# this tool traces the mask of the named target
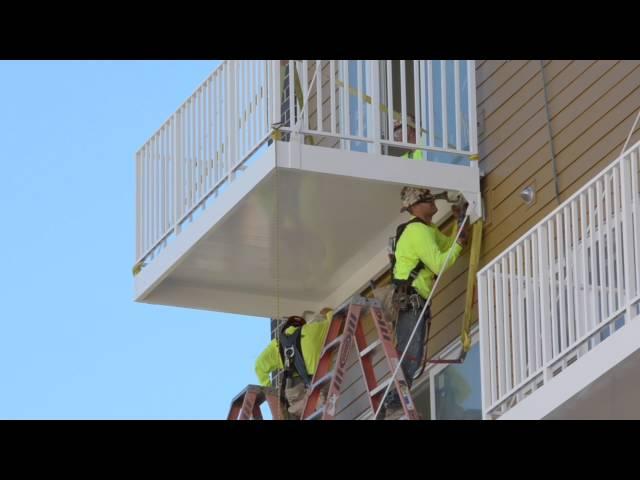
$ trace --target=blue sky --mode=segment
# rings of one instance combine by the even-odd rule
[[[0,419],[221,419],[226,416],[231,398],[249,383],[256,383],[253,361],[269,339],[269,319],[133,303],[132,267],[134,260],[135,234],[135,151],[220,63],[216,61],[0,61],[0,160],[2,184],[0,199],[3,226],[0,230]]]

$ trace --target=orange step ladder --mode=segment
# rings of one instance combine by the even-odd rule
[[[301,418],[305,420],[321,419],[326,420],[334,420],[336,413],[336,404],[341,392],[341,388],[346,372],[346,365],[354,344],[357,350],[359,363],[368,395],[370,406],[374,413],[378,410],[383,395],[399,362],[399,357],[393,343],[393,337],[378,300],[356,296],[335,313],[329,328],[317,368],[311,383]],[[402,369],[398,369],[391,390],[396,389],[404,412],[403,419],[420,420]],[[375,373],[372,358],[376,349],[382,349],[384,359],[388,366],[389,377],[381,383]],[[370,311],[377,334],[377,339],[368,345],[361,320],[366,310]],[[326,393],[324,404],[320,405],[321,393]]]
[[[264,387],[256,385],[249,385],[232,400],[230,409],[227,420],[263,420],[260,408],[261,404],[267,401],[274,420],[280,420],[279,398],[273,387]]]

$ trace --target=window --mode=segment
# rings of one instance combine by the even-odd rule
[[[367,62],[362,60],[356,61],[348,61],[348,81],[349,85],[346,90],[348,94],[349,102],[349,135],[364,137],[368,136],[367,130],[369,110],[368,105],[363,98],[371,94],[367,89]],[[350,141],[350,150],[355,151],[368,152],[368,143],[360,141]]]
[[[443,148],[456,148],[456,127],[457,113],[455,107],[455,91],[456,87],[454,69],[454,62],[449,60],[433,60],[432,65],[432,74],[434,121],[433,130],[435,146]],[[469,148],[469,107],[467,87],[467,62],[459,62],[459,76],[460,84],[459,97],[461,117],[460,122],[460,130],[461,146],[464,150]],[[436,162],[461,165],[469,165],[468,157],[451,153],[439,152],[429,152],[428,159]],[[428,125],[428,93],[423,104],[424,117],[423,124]],[[443,77],[447,95],[443,100],[443,92],[442,83]],[[446,111],[446,139],[444,139],[444,115]]]
[[[482,419],[481,389],[480,378],[480,362],[479,345],[477,342],[469,351],[463,364],[450,364],[434,376],[435,400],[436,419],[463,420]]]
[[[423,420],[482,420],[481,382],[480,373],[480,353],[477,325],[472,331],[472,346],[465,359],[464,364],[453,364],[431,365],[425,373],[425,380],[420,383],[416,382],[412,389],[412,396],[418,412]],[[443,350],[438,357],[448,359],[458,358],[461,346],[460,341],[456,340]]]
[[[458,130],[461,149],[467,151],[470,147],[470,133],[469,128],[470,108],[477,108],[469,104],[468,84],[469,64],[465,61],[441,60],[423,61],[408,61],[404,62],[405,100],[406,114],[414,116],[419,120],[420,130],[417,135],[417,144],[449,149],[456,149],[458,145]],[[380,73],[380,90],[382,103],[391,106],[393,111],[399,115],[402,111],[402,65],[400,61],[391,61],[391,72],[387,72],[387,65],[382,65]],[[431,161],[457,165],[470,165],[469,156],[446,152],[426,151],[426,158]],[[383,138],[391,139],[390,133],[386,131],[389,118],[386,112],[381,118]],[[393,155],[400,154],[397,147],[390,147],[388,151]],[[389,86],[392,98],[388,98]],[[391,85],[386,84],[390,79]],[[407,152],[404,148],[401,153]]]
[[[425,381],[413,389],[412,396],[416,409],[422,420],[431,420],[431,410],[430,387],[429,381]]]

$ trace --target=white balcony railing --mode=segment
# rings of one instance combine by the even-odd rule
[[[258,147],[264,143],[271,129],[272,117],[269,92],[273,91],[270,61],[226,61],[214,71],[142,147],[136,154],[137,182],[137,261],[144,261],[173,234],[178,234],[183,225],[207,199],[232,181],[236,172]]]
[[[469,158],[477,153],[475,102],[475,70],[473,61],[332,61],[266,61],[226,61],[216,69],[141,148],[136,154],[137,184],[137,226],[136,261],[148,262],[203,209],[245,168],[251,168],[248,161],[266,143],[275,126],[282,134],[281,140],[310,138],[309,143],[343,149],[397,155],[409,149],[424,150],[427,160],[469,165]],[[416,140],[409,138],[410,115],[415,116]],[[400,142],[393,139],[395,121],[402,122]]]
[[[498,257],[485,266],[478,274],[481,346],[481,368],[484,418],[496,418],[533,391],[551,380],[557,374],[611,334],[623,334],[624,326],[638,315],[640,275],[640,188],[638,172],[639,143],[627,151]]]

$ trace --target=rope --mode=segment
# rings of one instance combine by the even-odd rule
[[[279,280],[280,276],[280,204],[279,200],[280,182],[279,169],[276,164],[275,173],[275,221],[276,225],[275,238],[276,247],[275,264],[275,277],[276,317],[276,341],[280,344],[281,311],[280,308],[280,284]],[[297,116],[296,129],[296,135],[300,132],[302,125],[301,119],[303,118],[304,110],[306,108],[309,94],[313,86],[317,76],[317,65],[315,65],[313,77],[308,89],[301,109]],[[283,405],[282,398],[283,387],[285,388],[282,371],[276,378],[276,389],[279,398],[278,405],[279,418],[283,418],[282,405]],[[294,92],[290,92],[290,100],[291,115],[293,115],[295,102],[293,100]],[[288,75],[295,75],[295,60],[293,66],[294,72],[290,71]]]
[[[556,200],[560,205],[558,178],[556,161],[555,152],[553,144],[553,137],[551,129],[551,119],[548,104],[547,84],[545,79],[544,70],[544,65],[543,60],[540,60],[540,68],[543,84],[543,91],[547,126],[551,158],[554,180],[555,196]]]
[[[306,93],[306,96],[304,97],[302,107],[298,115],[298,118],[296,124],[296,132],[298,135],[301,129],[302,125],[301,121],[304,115],[304,112],[308,102],[308,98],[315,82],[317,77],[317,62],[314,66],[314,72],[313,76]],[[295,67],[295,60],[294,62],[294,69]]]

